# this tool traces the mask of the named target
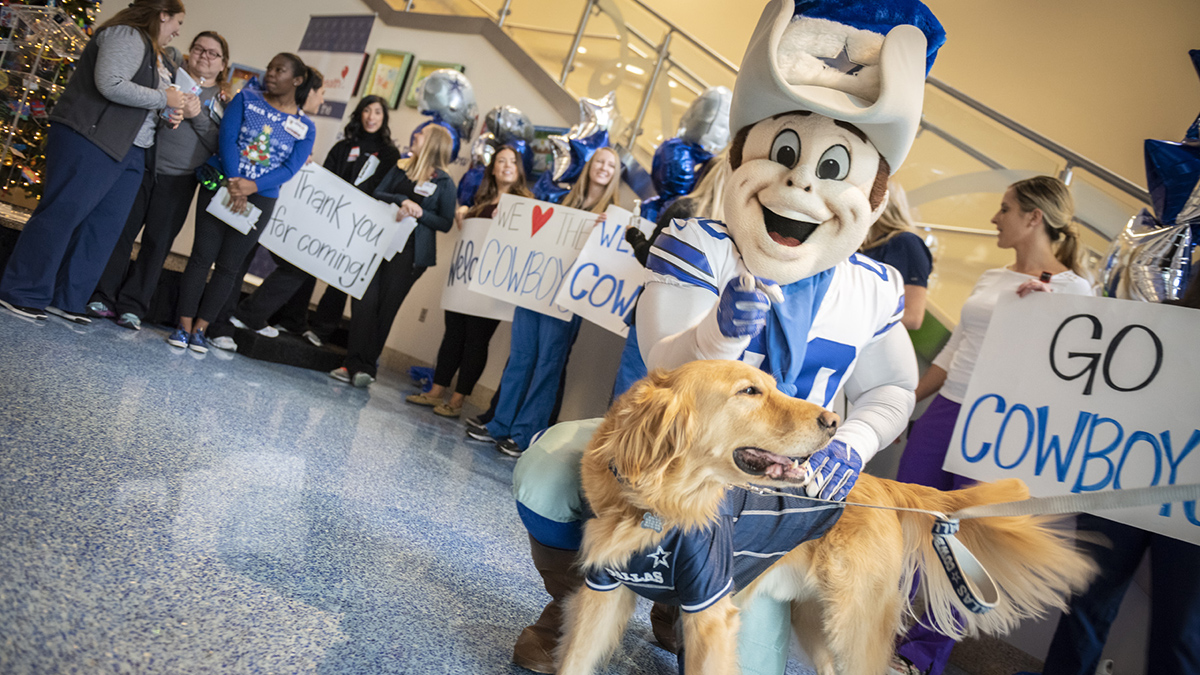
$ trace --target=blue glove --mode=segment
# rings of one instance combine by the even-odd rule
[[[728,283],[720,297],[717,313],[718,328],[723,336],[730,338],[737,338],[757,335],[765,326],[772,299],[779,303],[783,301],[782,293],[777,284],[771,281],[755,277],[747,272]]]
[[[855,484],[863,465],[861,458],[855,450],[841,441],[832,440],[827,446],[819,450],[810,457],[807,463],[811,473],[809,481],[806,485],[807,496],[836,501],[844,500]]]

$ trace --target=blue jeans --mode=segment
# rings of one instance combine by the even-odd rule
[[[115,160],[90,141],[65,125],[52,123],[50,129],[46,152],[47,174],[44,193],[39,204],[19,237],[0,282],[0,297],[11,304],[42,309],[51,305],[73,313],[83,313],[122,232],[142,179],[145,163],[145,150],[132,146],[121,161]]]
[[[626,342],[621,356],[613,390],[612,399],[615,400],[623,394],[637,381],[647,375],[647,368],[642,358],[637,338],[636,326],[630,326]]]

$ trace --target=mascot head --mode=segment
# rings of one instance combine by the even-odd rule
[[[946,36],[934,15],[919,0],[771,0],[752,37],[735,84],[730,114],[730,128],[738,130],[730,149],[731,174],[725,193],[726,222],[750,272],[787,285],[829,269],[858,249],[871,226],[887,204],[887,177],[900,166],[912,145],[920,120],[925,76]]]

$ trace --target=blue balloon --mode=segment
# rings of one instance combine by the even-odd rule
[[[663,197],[677,197],[688,193],[694,188],[699,171],[712,156],[699,145],[685,141],[679,138],[672,138],[662,143],[653,156],[651,177],[659,195]]]
[[[1166,226],[1175,225],[1177,218],[1200,181],[1200,144],[1175,142],[1147,139],[1145,143],[1145,154],[1147,185],[1155,212],[1160,223]]]
[[[486,170],[485,166],[481,164],[475,164],[466,171],[459,182],[457,193],[458,204],[470,207],[474,205],[474,199],[483,181]]]
[[[679,197],[671,196],[656,195],[643,201],[640,208],[640,216],[645,219],[656,223],[658,218],[665,209]]]
[[[571,162],[563,174],[557,177],[558,182],[573,184],[580,177],[583,168],[598,148],[609,146],[608,132],[604,130],[596,133],[586,138],[569,140]]]
[[[553,181],[549,171],[542,173],[538,180],[533,186],[531,190],[535,197],[540,200],[555,203],[559,203],[565,197],[569,190],[558,185]]]
[[[453,143],[450,160],[453,161],[457,160],[461,146],[459,132],[449,123],[444,120],[438,115],[434,114],[431,118],[414,129],[410,138],[409,146],[411,147],[416,134],[430,124],[435,124],[442,127],[448,131],[452,139]]]
[[[529,143],[523,139],[511,139],[503,144],[504,146],[512,148],[521,157],[524,170],[526,176],[531,176],[533,168],[533,153]]]

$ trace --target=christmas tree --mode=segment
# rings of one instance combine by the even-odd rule
[[[49,114],[75,69],[75,63],[93,30],[101,0],[0,0],[0,146],[0,200],[31,208],[41,196],[45,169],[44,147],[49,129]],[[35,12],[24,12],[25,7],[40,10]]]
[[[267,166],[270,162],[270,139],[272,130],[269,125],[264,125],[262,129],[256,138],[255,142],[242,151],[242,156],[251,162],[263,166]]]

